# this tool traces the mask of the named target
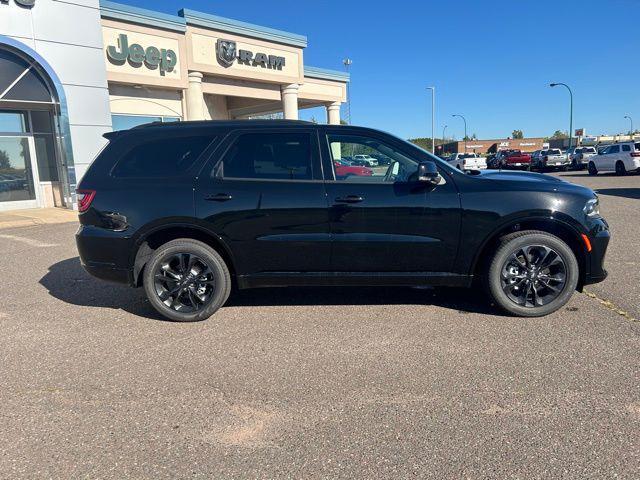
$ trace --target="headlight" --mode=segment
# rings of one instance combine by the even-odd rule
[[[599,200],[597,197],[591,199],[587,201],[583,209],[584,212],[587,216],[592,217],[598,216],[600,215],[599,206]]]

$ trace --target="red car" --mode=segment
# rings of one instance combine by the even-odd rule
[[[372,176],[373,171],[369,168],[362,166],[351,165],[341,160],[335,160],[334,163],[336,177],[346,177],[354,175],[357,176]]]
[[[499,153],[496,159],[497,167],[502,168],[529,169],[531,162],[531,157],[529,154],[523,153],[519,150],[507,150],[499,152]]]

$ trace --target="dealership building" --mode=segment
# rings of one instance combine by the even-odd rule
[[[496,139],[482,140],[472,139],[465,141],[455,141],[436,146],[436,154],[441,155],[446,155],[456,153],[471,153],[486,154],[495,153],[501,150],[520,150],[523,152],[531,152],[542,149],[548,146],[543,138],[523,138],[521,139]]]
[[[299,109],[323,106],[326,110],[326,122],[334,124],[340,123],[340,106],[346,99],[348,75],[342,72],[304,65],[305,36],[186,9],[172,15],[106,1],[90,0],[0,0],[0,210],[56,206],[72,208],[75,201],[75,186],[106,141],[102,135],[108,131],[127,128],[152,121],[167,122],[188,120],[245,118],[280,113],[287,119],[297,119]]]

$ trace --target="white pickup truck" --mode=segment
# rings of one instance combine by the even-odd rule
[[[456,153],[449,156],[446,160],[450,165],[462,171],[467,170],[482,170],[487,168],[487,166],[485,158],[475,153]]]

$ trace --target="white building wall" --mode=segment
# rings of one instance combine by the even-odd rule
[[[55,71],[64,87],[68,107],[76,180],[79,181],[92,161],[106,141],[101,134],[111,130],[111,117],[109,107],[109,97],[104,60],[99,5],[98,0],[36,0],[32,8],[21,7],[13,1],[0,4],[0,34],[6,35],[32,48],[46,60]]]

